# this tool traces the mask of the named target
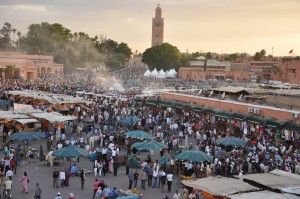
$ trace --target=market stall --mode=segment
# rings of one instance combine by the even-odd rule
[[[199,179],[195,181],[185,180],[182,181],[183,184],[188,187],[191,187],[202,192],[202,196],[205,198],[218,198],[222,197],[224,198],[227,196],[238,193],[242,193],[252,191],[256,191],[259,189],[255,187],[250,185],[249,184],[237,179],[222,177],[215,177],[209,176],[211,177],[203,178]]]

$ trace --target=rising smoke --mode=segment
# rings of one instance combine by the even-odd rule
[[[108,56],[99,52],[95,47],[93,42],[88,38],[82,37],[84,38],[76,38],[70,43],[68,43],[66,47],[67,51],[67,55],[64,60],[68,63],[68,65],[72,64],[74,68],[86,68],[87,71],[94,71],[94,75],[96,76],[97,83],[99,84],[107,90],[125,91],[122,85],[122,81],[114,77],[109,77],[106,66],[103,60]]]

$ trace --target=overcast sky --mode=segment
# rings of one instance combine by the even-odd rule
[[[159,0],[165,25],[164,41],[176,46],[183,52],[194,52],[198,51],[224,53],[245,52],[252,54],[265,48],[268,54],[272,54],[272,46],[274,56],[285,56],[293,48],[295,54],[300,55],[300,0]],[[11,23],[15,28],[25,34],[29,25],[35,23],[47,22],[52,23],[59,23],[68,28],[73,32],[84,32],[92,36],[101,34],[118,42],[126,42],[133,51],[144,52],[151,44],[151,27],[157,2],[153,0],[25,0],[0,0],[0,24],[7,22]]]

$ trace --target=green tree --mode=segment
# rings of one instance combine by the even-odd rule
[[[5,23],[4,24],[2,29],[0,29],[0,50],[8,51],[12,45],[12,41],[10,36],[11,32],[15,32],[17,30],[11,27],[13,26],[9,23],[7,22]]]
[[[157,67],[157,70],[163,69],[164,70],[168,70],[173,68],[178,69],[181,63],[180,62],[181,55],[177,47],[170,45],[172,44],[167,43],[163,43],[163,44],[151,47],[151,48],[146,49],[146,50],[143,54],[142,58],[142,62],[148,65],[150,70],[152,70]]]
[[[263,48],[260,52],[256,52],[253,57],[254,60],[257,61],[261,60],[266,54],[266,52]]]
[[[106,39],[103,35],[91,37],[87,34],[83,32],[76,32],[72,33],[71,30],[58,23],[50,24],[46,22],[43,22],[39,24],[31,24],[28,28],[27,34],[23,36],[20,35],[18,41],[18,46],[29,54],[37,54],[50,55],[54,56],[54,61],[65,65],[65,71],[73,70],[79,67],[83,67],[90,69],[104,64],[110,68],[116,68],[124,66],[132,54],[131,50],[126,43],[123,42],[119,43],[111,39]]]

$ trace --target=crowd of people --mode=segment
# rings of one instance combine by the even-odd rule
[[[119,160],[120,154],[132,155],[132,159],[126,159],[126,173],[128,177],[128,189],[133,190],[140,187],[141,191],[147,188],[158,188],[162,191],[171,193],[173,176],[179,174],[201,178],[213,175],[219,175],[229,177],[236,175],[259,173],[266,173],[274,169],[278,169],[293,173],[300,174],[299,132],[267,128],[261,125],[247,122],[220,118],[212,113],[197,113],[192,110],[182,110],[173,109],[171,113],[161,107],[146,104],[145,99],[129,98],[125,101],[112,97],[99,96],[91,99],[91,103],[85,107],[77,106],[70,107],[69,113],[77,117],[76,122],[67,122],[65,129],[58,125],[51,126],[46,130],[51,132],[46,144],[49,152],[47,159],[50,165],[54,167],[54,159],[50,154],[55,150],[71,145],[75,145],[84,149],[89,152],[95,177],[93,192],[93,198],[116,198],[119,193],[116,187],[110,188],[101,178],[109,172],[117,177],[120,164]],[[37,90],[44,89],[53,93],[60,93],[72,95],[78,90],[97,93],[105,92],[107,86],[98,81],[96,75],[91,73],[83,74],[74,73],[61,76],[48,76],[42,77],[35,81],[1,80],[0,98],[14,102],[13,96],[9,96],[6,91],[10,90],[25,89]],[[138,152],[131,146],[136,140],[124,137],[124,132],[135,129],[147,132],[157,141],[167,143],[169,147],[161,151],[161,158],[157,160],[152,160],[150,155],[146,160],[140,158]],[[81,180],[81,188],[84,189],[86,171],[77,167],[75,163],[70,169],[54,170],[53,175],[53,187],[67,186],[71,175],[78,175]],[[174,159],[174,155],[187,148],[206,152],[212,158],[212,162],[179,162]],[[7,149],[3,161],[3,172],[9,189],[9,179],[13,177],[12,171],[16,172],[17,158],[14,154],[18,149]],[[227,136],[233,136],[241,138],[247,142],[246,147],[226,147],[216,145],[216,139]],[[137,79],[142,78],[143,70],[133,67],[120,73],[112,72],[109,77],[115,76],[125,82],[132,78]],[[183,84],[188,87],[195,83],[172,80],[160,80],[163,86],[178,86]],[[120,122],[121,119],[130,116],[136,116],[140,118],[140,122],[125,125]],[[24,194],[28,192],[26,185],[30,179],[25,172],[21,180]],[[141,171],[129,169],[133,160],[137,160],[138,167]],[[36,198],[41,195],[41,187],[37,184]],[[153,79],[148,79],[147,84],[158,83]],[[193,191],[189,190],[183,197],[187,198]],[[172,198],[179,198],[177,191]],[[61,194],[57,192],[57,199],[61,198]],[[69,198],[74,198],[72,193]],[[71,129],[66,131],[67,126]]]

